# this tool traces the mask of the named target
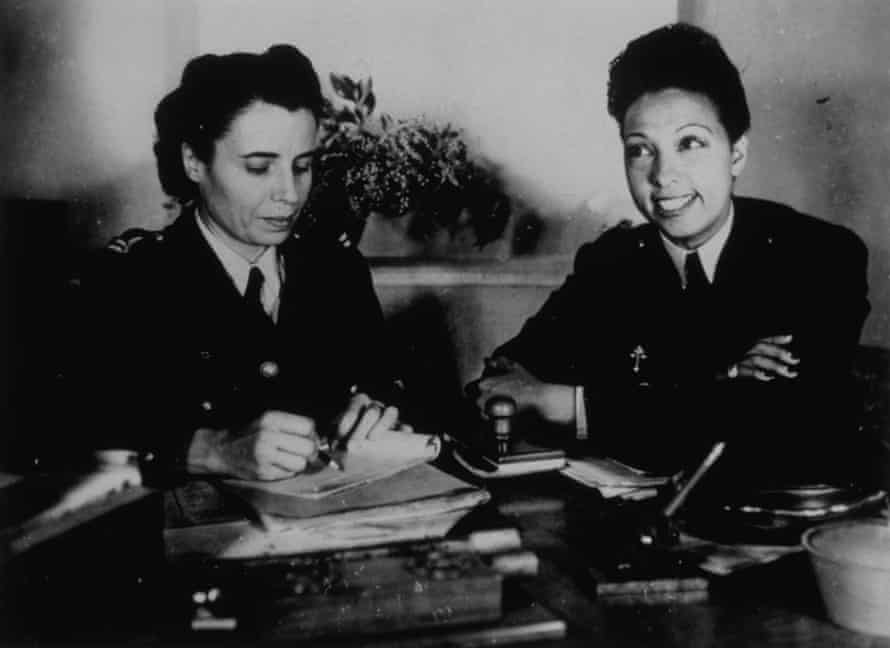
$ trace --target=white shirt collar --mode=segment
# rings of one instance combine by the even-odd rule
[[[196,210],[194,215],[200,231],[232,280],[240,294],[245,295],[250,268],[256,265],[263,273],[264,279],[261,296],[265,310],[276,317],[282,279],[277,248],[270,245],[252,264],[233,250],[219,237],[212,232],[201,219]]]
[[[720,229],[706,242],[696,249],[709,282],[713,284],[717,263],[731,231],[734,219],[734,205],[730,203],[729,217]],[[686,257],[691,251],[677,245],[660,233],[662,241],[682,281],[685,286],[684,266]]]

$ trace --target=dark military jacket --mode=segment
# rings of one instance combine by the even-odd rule
[[[778,481],[789,475],[789,465],[802,471],[799,477],[823,480],[858,443],[851,426],[855,395],[851,392],[850,365],[869,306],[866,297],[866,248],[852,232],[768,201],[734,197],[734,223],[704,302],[690,303],[684,295],[680,278],[653,224],[614,228],[578,251],[573,272],[515,338],[495,352],[517,360],[544,381],[584,385],[591,438],[597,449],[644,467],[674,470],[701,458],[709,445],[719,439],[729,441],[722,465],[736,463],[738,470],[772,475]],[[798,379],[765,383],[742,379],[724,380],[730,364],[741,360],[758,339],[783,334],[794,335],[790,348],[800,360]]]
[[[346,404],[353,386],[389,400],[393,384],[381,310],[366,262],[356,250],[335,241],[322,241],[293,236],[279,247],[285,273],[277,323],[247,305],[198,228],[192,213],[187,211],[163,232],[131,232],[109,245],[83,279],[87,337],[99,350],[76,371],[81,414],[92,446],[136,449],[147,461],[170,466],[181,464],[194,431],[200,427],[235,428],[271,408],[314,417],[324,426]]]

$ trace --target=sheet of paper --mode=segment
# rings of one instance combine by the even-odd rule
[[[359,511],[378,511],[383,507],[415,506],[414,502],[421,502],[420,507],[428,506],[432,499],[453,497],[468,491],[480,491],[481,489],[426,462],[421,462],[380,478],[374,479],[357,487],[351,487],[323,497],[303,497],[296,488],[296,493],[271,491],[262,484],[257,487],[255,482],[224,483],[223,487],[242,499],[259,515],[273,515],[295,519],[315,518],[332,514],[339,515],[352,515]]]
[[[670,476],[648,474],[616,460],[609,458],[586,457],[569,459],[568,464],[561,472],[565,475],[587,486],[598,489],[604,498],[621,497],[632,499],[643,499],[655,495],[657,487],[666,484],[671,480]]]
[[[787,546],[740,544],[721,544],[682,533],[680,539],[681,545],[695,550],[701,556],[699,567],[707,572],[717,575],[727,575],[745,568],[766,564],[789,554],[804,551],[802,545]]]
[[[330,466],[318,472],[309,474],[301,474],[289,479],[269,482],[260,481],[226,480],[229,485],[280,495],[313,499],[328,497],[384,478],[422,463],[429,462],[438,456],[441,445],[437,436],[394,431],[376,436],[373,441],[354,441],[350,443],[348,451],[342,458],[343,471]]]

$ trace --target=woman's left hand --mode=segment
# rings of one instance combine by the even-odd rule
[[[344,439],[350,442],[354,440],[359,441],[373,440],[375,436],[383,432],[395,431],[406,432],[411,431],[410,427],[399,422],[399,409],[374,400],[364,393],[358,393],[353,396],[344,412],[336,418],[336,439]]]
[[[792,342],[792,335],[778,335],[763,338],[759,340],[749,349],[741,360],[729,366],[723,377],[728,379],[741,378],[751,378],[759,381],[768,382],[781,378],[792,380],[799,376],[796,368],[800,361],[786,346]]]

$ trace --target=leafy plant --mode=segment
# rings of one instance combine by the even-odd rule
[[[492,170],[471,157],[461,131],[448,124],[443,125],[421,118],[395,120],[387,114],[375,115],[376,99],[370,77],[356,81],[345,75],[330,74],[330,78],[337,102],[328,102],[327,114],[321,125],[321,140],[312,207],[330,212],[336,210],[347,214],[346,234],[356,242],[368,216],[373,211],[391,219],[411,214],[410,235],[422,240],[443,227],[453,234],[459,227],[468,226],[474,231],[476,246],[480,247],[502,236],[509,217],[510,203]]]

